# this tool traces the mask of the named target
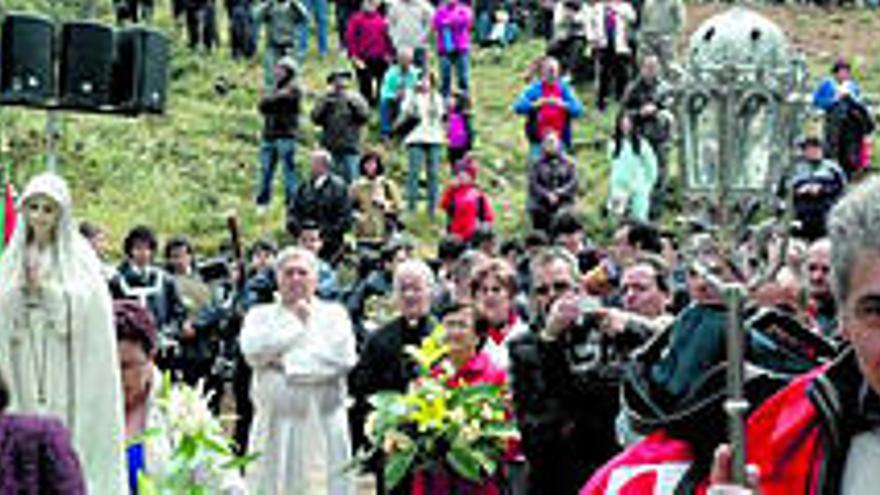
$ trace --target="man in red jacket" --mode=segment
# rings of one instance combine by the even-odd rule
[[[464,242],[469,242],[480,225],[492,225],[494,218],[494,214],[486,194],[475,184],[478,168],[474,158],[467,156],[455,164],[456,176],[442,195],[440,206],[446,212],[449,223],[448,231]]]

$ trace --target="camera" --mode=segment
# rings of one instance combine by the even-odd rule
[[[581,313],[574,327],[569,330],[568,337],[567,360],[572,373],[576,375],[590,375],[603,382],[615,382],[620,379],[622,372],[622,364],[626,359],[625,355],[621,355],[614,344],[613,338],[606,335],[600,330],[604,318],[605,310],[598,299],[591,297],[585,297],[579,302]]]
[[[217,257],[203,261],[197,265],[196,270],[200,278],[207,284],[211,285],[217,282],[222,282],[231,280],[232,272],[230,265],[227,259],[223,257]]]

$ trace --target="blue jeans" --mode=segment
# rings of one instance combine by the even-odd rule
[[[333,163],[332,171],[341,177],[350,185],[359,175],[359,163],[360,157],[358,153],[352,153],[341,152],[337,153],[332,153]]]
[[[399,102],[394,99],[380,99],[379,107],[380,127],[380,132],[382,137],[390,137],[392,133],[392,128],[394,120],[399,110]]]
[[[295,163],[295,140],[291,138],[278,138],[276,139],[263,139],[260,149],[261,177],[259,182],[256,203],[261,206],[268,205],[271,199],[273,178],[277,162],[281,160],[283,164],[283,171],[285,198],[286,203],[291,202],[295,194],[298,181],[298,174]]]
[[[422,165],[426,164],[428,193],[427,199],[429,214],[433,219],[435,212],[438,188],[438,169],[441,156],[441,146],[437,144],[423,144],[409,144],[408,149],[409,163],[407,181],[407,193],[408,207],[411,212],[416,210],[416,203],[419,192],[419,178]]]
[[[327,55],[328,51],[328,0],[304,0],[303,4],[312,16],[318,32],[318,46],[319,54],[323,57]],[[310,29],[310,23],[306,22],[299,27],[299,31],[300,37],[297,55],[301,61],[308,51]]]
[[[439,56],[440,63],[441,83],[441,94],[445,97],[449,97],[451,90],[451,82],[453,66],[454,64],[459,90],[466,95],[468,94],[469,72],[469,57],[468,53],[453,53]]]

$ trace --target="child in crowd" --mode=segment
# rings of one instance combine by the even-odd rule
[[[448,103],[449,107],[447,115],[446,129],[447,139],[447,156],[452,174],[455,175],[455,165],[472,149],[474,135],[470,110],[470,101],[468,97],[460,92],[456,91],[451,95]]]
[[[476,161],[468,154],[456,164],[456,175],[442,195],[440,206],[447,213],[449,233],[455,235],[464,243],[470,242],[479,226],[490,225],[494,222],[494,214],[487,196],[476,184],[476,180],[478,168]]]

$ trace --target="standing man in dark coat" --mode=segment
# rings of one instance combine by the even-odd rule
[[[297,78],[297,65],[291,56],[285,56],[280,59],[273,69],[275,82],[275,87],[260,100],[259,109],[264,118],[263,135],[260,151],[261,175],[256,200],[258,214],[262,214],[270,203],[273,177],[278,160],[282,162],[285,194],[285,203],[290,204],[293,200],[299,180],[295,162],[295,149],[300,108],[301,90]]]
[[[347,90],[347,81],[352,77],[349,71],[334,71],[328,77],[327,81],[331,86],[330,90],[319,98],[312,110],[311,117],[314,124],[322,128],[320,143],[332,154],[334,171],[350,184],[356,177],[358,172],[360,148],[360,129],[369,121],[370,111],[368,103],[359,92]]]
[[[351,228],[351,203],[347,186],[344,180],[330,171],[332,157],[327,150],[318,148],[311,153],[311,177],[299,186],[292,202],[288,205],[287,218],[287,231],[296,238],[305,221],[310,220],[319,225],[324,244],[320,252],[320,257],[332,264],[341,256],[344,248],[343,236]]]

